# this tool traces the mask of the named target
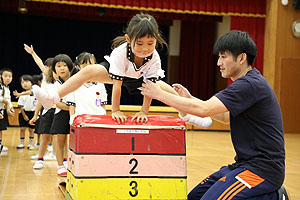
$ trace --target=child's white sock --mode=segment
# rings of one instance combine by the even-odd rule
[[[58,171],[59,170],[65,168],[65,166],[63,165],[59,166],[57,166]]]
[[[184,120],[184,121],[193,125],[195,125],[201,128],[209,128],[212,124],[212,119],[209,117],[204,117],[204,118],[188,114],[183,117],[179,114],[179,117]]]
[[[33,85],[32,87],[32,91],[35,96],[37,97],[38,101],[42,104],[44,108],[48,110],[49,109],[55,104],[57,104],[60,100],[60,98],[57,92],[58,91],[52,90],[46,90],[48,91],[43,90],[38,86],[37,85]]]
[[[29,137],[29,144],[32,145],[33,143],[34,137]]]
[[[25,138],[20,138],[21,144],[23,144],[24,146],[25,142]]]

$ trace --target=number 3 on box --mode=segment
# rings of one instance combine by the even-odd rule
[[[138,185],[136,181],[131,181],[130,184],[131,187],[132,185],[132,190],[134,191],[129,191],[130,196],[135,197],[138,195],[138,187],[137,189]]]

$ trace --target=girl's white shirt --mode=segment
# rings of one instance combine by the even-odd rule
[[[2,102],[5,98],[8,102],[10,102],[11,109],[13,106],[11,102],[11,98],[10,91],[9,87],[4,85],[1,82],[0,85],[1,83],[0,92],[0,109],[6,109],[5,106],[6,105]],[[3,91],[4,88],[4,94],[2,97]]]
[[[37,100],[35,96],[31,95],[23,95],[19,97],[18,102],[18,107],[22,107],[25,111],[35,111],[37,103]]]
[[[43,73],[43,77],[41,85],[41,89],[43,89],[45,91],[49,90],[53,90],[55,89],[54,87],[54,83],[50,83],[46,82],[46,78],[44,74]],[[43,109],[42,114],[43,115],[49,110]],[[54,105],[50,108],[56,108],[56,106]]]
[[[154,51],[151,59],[147,58],[144,58],[147,62],[139,68],[137,68],[135,64],[129,60],[127,53],[127,43],[125,43],[114,49],[110,55],[111,56],[104,56],[104,57],[110,64],[109,73],[113,75],[124,77],[133,78],[137,79],[141,78],[144,74],[145,78],[162,78],[166,75],[164,75],[164,70],[161,69],[161,62],[160,57],[156,49]]]
[[[67,100],[68,104],[76,106],[75,107],[75,114],[71,116],[70,117],[70,124],[72,124],[76,116],[84,114],[102,115],[106,115],[106,111],[103,106],[103,105],[107,104],[107,93],[104,84],[95,82],[96,83],[85,84],[69,95],[68,96]]]

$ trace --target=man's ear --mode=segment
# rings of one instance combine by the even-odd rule
[[[123,35],[125,36],[126,41],[130,44],[130,39],[128,35],[128,34]]]
[[[245,62],[247,62],[247,54],[246,53],[242,53],[241,52],[240,57],[239,59],[241,60],[239,60],[241,64]]]

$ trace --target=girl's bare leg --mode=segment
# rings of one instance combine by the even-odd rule
[[[73,76],[68,79],[57,91],[58,94],[61,98],[77,89],[86,82],[91,81],[99,82],[104,83],[112,83],[112,81],[105,67],[101,65],[97,64],[93,65],[91,65],[87,66],[81,70]]]
[[[41,141],[38,154],[38,158],[43,158],[45,153],[46,153],[47,147],[50,141],[51,141],[52,135],[50,134],[42,134],[41,139]]]
[[[67,134],[57,134],[57,149],[56,154],[58,166],[62,166],[63,165],[63,161],[65,152],[65,148],[67,141]]]
[[[91,81],[93,81],[103,83],[112,83],[112,82],[106,69],[104,66],[98,64],[92,65],[87,66],[78,72],[78,73],[71,77],[63,84],[61,86],[57,91],[50,90],[48,91],[43,91],[40,87],[33,85],[32,90],[35,95],[44,108],[47,109],[51,108],[52,105],[58,103],[62,97],[76,90],[77,89],[86,82]]]
[[[29,146],[32,146],[33,145],[34,137],[34,129],[32,128],[28,128],[29,134]]]

